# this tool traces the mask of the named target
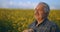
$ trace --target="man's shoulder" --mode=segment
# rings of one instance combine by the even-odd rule
[[[60,31],[58,26],[55,22],[51,21],[49,21],[49,25],[51,30],[56,30],[56,32],[59,32]]]
[[[52,28],[50,27],[58,28],[58,26],[55,22],[51,21],[46,21],[48,22],[44,25],[46,26]]]

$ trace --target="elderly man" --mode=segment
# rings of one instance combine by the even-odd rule
[[[31,32],[59,32],[59,30],[56,24],[51,21],[49,21],[47,17],[49,13],[50,9],[48,5],[46,3],[42,2],[40,2],[36,7],[34,13],[35,11],[34,15],[36,20],[29,26],[29,29],[23,31],[28,32],[30,31]]]

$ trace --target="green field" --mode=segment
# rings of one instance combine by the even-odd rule
[[[4,31],[9,32],[22,32],[23,30],[28,28],[28,25],[34,21],[34,10],[32,9],[0,9],[0,32],[6,32]],[[56,23],[59,27],[60,29],[60,10],[51,10],[49,16],[48,15],[49,20],[51,20]]]

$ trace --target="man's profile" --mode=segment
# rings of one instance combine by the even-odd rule
[[[49,14],[50,10],[49,6],[45,3],[44,2],[40,2],[36,7],[34,12],[34,16],[36,20],[31,24],[29,25],[29,29],[22,31],[25,32],[30,32],[28,31],[32,32],[30,31],[35,32],[59,32],[59,29],[57,25],[51,21],[49,21],[47,17]]]

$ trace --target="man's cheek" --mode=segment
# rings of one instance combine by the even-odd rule
[[[37,19],[40,17],[36,15],[37,16],[33,16]]]

